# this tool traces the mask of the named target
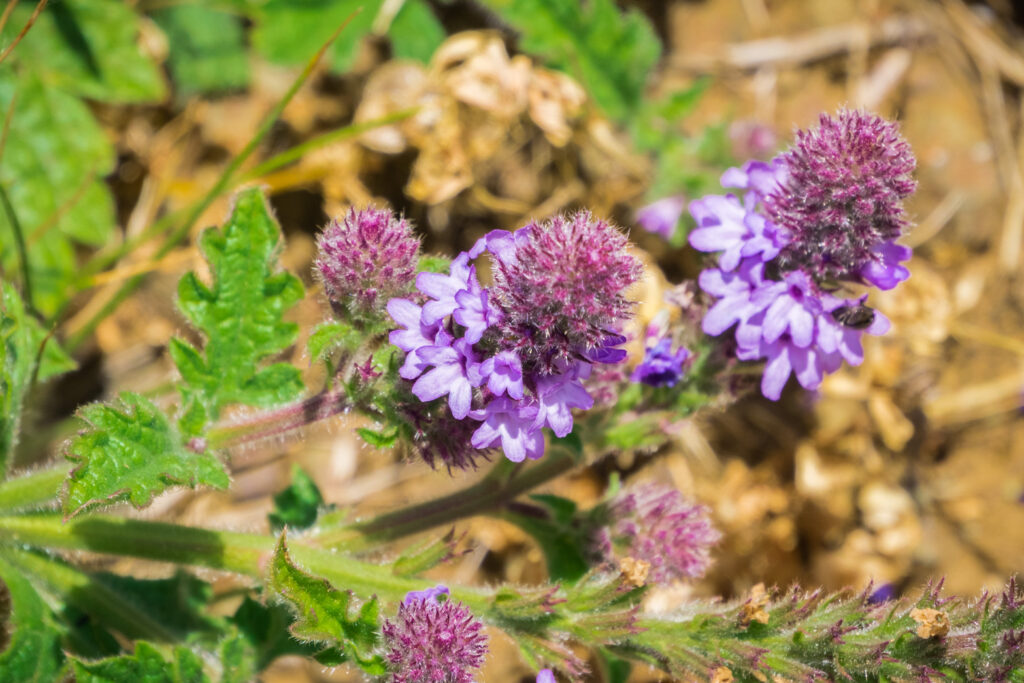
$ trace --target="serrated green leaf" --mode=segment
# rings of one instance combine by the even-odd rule
[[[38,321],[29,315],[19,294],[10,283],[0,283],[0,481],[4,478],[18,440],[18,430],[24,400],[30,386],[34,372],[42,380],[72,369],[75,364],[53,339],[47,339],[46,333]],[[41,360],[37,371],[36,366],[37,357]],[[45,343],[41,358],[40,347]]]
[[[164,96],[165,86],[160,70],[152,58],[143,52],[140,39],[140,19],[129,5],[119,0],[63,0],[49,4],[11,56],[24,68],[33,70],[47,81],[66,91],[90,98],[107,101],[132,102],[160,99]],[[0,43],[6,46],[23,27],[33,9],[31,3],[20,3],[0,35]]]
[[[155,496],[172,486],[196,487],[201,485],[222,489],[229,485],[229,478],[221,462],[211,453],[197,453],[186,447],[181,436],[163,413],[146,398],[126,391],[117,405],[89,404],[80,411],[80,417],[88,423],[88,427],[70,441],[65,455],[77,465],[68,476],[63,508],[66,516],[71,517],[95,506],[127,501],[139,509],[149,504]]]
[[[8,635],[6,646],[0,652],[0,683],[23,683],[27,681],[56,681],[61,679],[60,673],[64,667],[64,657],[61,645],[61,634],[53,618],[52,612],[25,576],[0,557],[0,634]]]
[[[320,491],[311,477],[298,464],[293,464],[291,483],[287,488],[274,496],[274,509],[268,516],[272,531],[277,534],[286,526],[292,529],[304,529],[310,527],[316,520],[324,501]]]
[[[220,660],[222,672],[220,683],[248,683],[256,679],[259,671],[258,662],[259,654],[251,641],[236,628],[232,628],[222,640],[218,647],[218,655]]]
[[[134,654],[117,656],[93,662],[86,662],[76,659],[72,660],[77,683],[208,683],[210,679],[203,670],[202,661],[196,653],[183,646],[175,647],[169,658],[165,657],[156,647],[144,641],[137,641]]]
[[[612,119],[627,120],[642,102],[649,74],[659,58],[661,45],[649,22],[640,12],[633,10],[621,13],[612,0],[591,0],[583,4],[577,0],[484,0],[491,7],[520,32],[522,49],[543,59],[548,65],[579,79],[594,100]]]
[[[237,17],[232,14],[198,4],[187,4],[156,9],[151,15],[167,36],[169,48],[168,66],[179,91],[183,94],[214,93],[246,87],[249,80],[249,66],[242,27]]]
[[[75,273],[74,243],[95,246],[107,242],[112,235],[115,220],[113,201],[101,178],[113,170],[115,159],[114,150],[85,104],[72,95],[57,88],[30,69],[0,70],[0,112],[5,116],[13,99],[14,105],[0,169],[0,182],[6,190],[27,246],[32,280],[33,306],[44,314],[52,314],[65,299]],[[18,251],[14,247],[14,228],[5,212],[0,212],[0,259],[6,272],[19,272]]]
[[[369,32],[383,0],[269,0],[256,12],[256,26],[252,34],[252,41],[257,50],[270,61],[288,65],[302,65],[348,18],[353,17],[329,50],[330,67],[340,73],[350,69],[355,59],[360,42]]]
[[[311,359],[318,361],[326,359],[335,349],[356,350],[362,343],[366,337],[365,333],[358,331],[350,325],[340,322],[325,322],[316,326],[307,341],[307,351]]]
[[[394,56],[398,58],[411,59],[426,63],[446,37],[446,32],[428,5],[421,0],[406,0],[392,22],[388,30]]]
[[[224,405],[239,404],[266,407],[297,398],[303,389],[300,370],[283,362],[260,368],[260,361],[292,345],[297,335],[297,324],[283,321],[283,314],[303,297],[303,288],[296,276],[278,270],[277,255],[281,245],[280,232],[259,189],[250,189],[239,193],[224,229],[207,229],[200,238],[200,247],[210,266],[213,282],[208,288],[195,273],[187,273],[178,284],[178,305],[184,315],[206,337],[202,352],[180,339],[171,339],[170,353],[184,381],[181,387],[187,417],[182,426],[189,433],[195,433],[202,422],[217,419]]]
[[[352,591],[342,591],[335,588],[325,579],[308,574],[293,563],[287,551],[283,534],[271,563],[268,587],[282,596],[295,608],[298,617],[291,629],[293,635],[301,640],[324,643],[336,647],[368,673],[379,675],[386,673],[386,668],[381,656],[372,654],[378,639],[378,616],[379,608],[376,597],[364,602],[355,615],[349,615],[353,605]]]

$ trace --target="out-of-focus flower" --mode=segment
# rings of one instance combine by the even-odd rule
[[[649,563],[649,579],[656,583],[666,583],[681,579],[702,577],[710,564],[710,548],[720,540],[720,533],[711,525],[708,508],[686,501],[678,490],[661,484],[649,484],[622,491],[609,505],[610,522],[599,538],[600,550],[610,562],[613,555],[629,557]]]
[[[341,315],[358,318],[380,315],[388,299],[404,294],[412,286],[420,245],[407,221],[397,217],[389,210],[370,207],[362,210],[350,209],[341,220],[334,219],[317,238],[318,254],[315,261],[315,270],[334,309]]]
[[[483,624],[461,602],[438,599],[443,595],[447,597],[448,589],[439,585],[434,589],[409,593],[400,606],[395,620],[385,620],[382,630],[387,651],[385,655],[393,683],[472,683],[475,671],[483,664],[487,651],[487,639],[483,631]]]
[[[536,683],[556,683],[556,679],[551,669],[544,669],[537,673]]]
[[[673,353],[671,347],[671,339],[666,337],[659,340],[652,346],[647,347],[643,360],[634,370],[630,378],[632,382],[637,382],[657,387],[662,386],[673,387],[684,375],[683,365],[690,356],[689,350],[681,346]]]
[[[643,207],[636,212],[636,222],[647,231],[661,236],[667,240],[672,238],[686,205],[686,199],[681,195],[674,195],[657,200]]]
[[[732,150],[734,158],[750,158],[761,159],[771,156],[776,149],[777,143],[777,136],[773,128],[757,121],[747,120],[733,122],[729,128],[729,137],[732,144]]]

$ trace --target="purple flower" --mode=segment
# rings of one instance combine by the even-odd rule
[[[624,490],[613,500],[609,508],[610,522],[599,540],[600,551],[610,562],[613,554],[623,557],[627,556],[650,563],[650,579],[657,583],[665,583],[684,578],[700,578],[710,565],[710,548],[720,540],[720,533],[711,525],[708,508],[686,501],[677,489],[660,484],[649,484]]]
[[[370,207],[362,210],[350,209],[342,220],[333,220],[317,238],[318,254],[314,264],[315,270],[334,309],[348,316],[361,317],[379,314],[384,301],[409,291],[414,276],[420,245],[408,222],[395,216],[390,210]]]
[[[488,459],[487,451],[475,448],[471,443],[472,435],[478,425],[472,420],[458,420],[451,415],[449,407],[445,405],[425,404],[414,398],[413,402],[399,404],[397,407],[414,428],[412,445],[415,453],[434,469],[439,460],[450,473],[453,468],[464,470],[477,467],[477,458]]]
[[[557,437],[562,438],[568,435],[573,428],[572,408],[589,409],[593,406],[593,400],[584,387],[581,381],[589,376],[590,368],[588,364],[577,362],[566,372],[556,375],[542,375],[536,379],[538,403],[537,425],[548,425]]]
[[[544,437],[538,424],[538,405],[531,401],[518,401],[502,396],[492,399],[484,409],[471,413],[472,418],[484,421],[474,433],[471,440],[472,445],[477,448],[491,448],[500,445],[506,457],[513,462],[522,462],[525,458],[538,459],[544,454]]]
[[[903,261],[909,260],[913,251],[908,247],[891,242],[886,242],[871,248],[872,257],[861,269],[860,274],[863,280],[884,290],[892,289],[901,282],[909,278],[909,269],[899,264]]]
[[[470,412],[473,388],[481,385],[480,363],[471,345],[464,339],[457,339],[449,345],[438,345],[418,348],[418,356],[425,364],[435,366],[416,380],[412,387],[412,393],[422,401],[427,402],[448,394],[451,414],[458,419],[464,419]]]
[[[416,287],[424,294],[433,299],[424,305],[422,319],[425,324],[435,324],[454,312],[458,306],[456,299],[456,294],[461,291],[470,289],[470,278],[475,279],[475,270],[469,263],[469,255],[464,252],[451,262],[448,274],[424,272],[419,273],[416,279]]]
[[[393,683],[472,683],[474,672],[482,666],[487,652],[487,640],[482,624],[462,602],[450,600],[439,602],[436,598],[437,594],[410,599],[414,592],[400,605],[395,620],[385,620],[382,629],[386,650],[385,659],[390,669]]]
[[[444,345],[445,332],[435,324],[427,325],[422,322],[422,308],[407,299],[393,299],[387,303],[387,313],[404,329],[392,330],[389,335],[389,341],[407,354],[403,365],[399,372],[401,377],[411,380],[419,376],[429,365],[420,357],[420,350],[433,345]]]
[[[515,351],[501,351],[491,358],[485,360],[481,366],[480,372],[486,380],[486,387],[497,396],[507,393],[512,399],[523,399],[523,374],[520,360]]]
[[[501,312],[491,304],[488,290],[482,288],[475,275],[475,268],[471,268],[467,288],[457,291],[454,296],[456,307],[452,313],[452,317],[454,321],[465,328],[464,338],[471,343],[479,342],[487,328],[499,322],[501,318]]]
[[[896,588],[892,583],[884,583],[877,589],[870,594],[867,600],[869,605],[881,604],[895,599],[898,595]]]
[[[701,289],[719,299],[709,310],[702,320],[702,328],[705,333],[712,336],[718,336],[738,323],[744,328],[746,321],[772,302],[763,295],[763,264],[749,258],[734,272],[727,272],[717,269],[704,270],[700,275],[698,282]],[[755,334],[759,338],[759,329]]]
[[[544,669],[539,671],[536,679],[536,683],[557,683],[556,679],[551,669]]]
[[[628,241],[618,229],[584,211],[567,217],[556,217],[543,224],[533,223],[515,233],[510,246],[506,237],[499,240],[501,256],[493,259],[495,281],[492,290],[496,305],[502,310],[503,319],[497,326],[501,348],[518,350],[525,371],[553,372],[557,366],[573,360],[580,354],[605,346],[606,338],[631,315],[633,305],[625,296],[626,289],[640,276],[640,264],[628,251]]]
[[[878,250],[899,237],[906,225],[901,202],[917,188],[912,176],[916,163],[909,145],[901,136],[895,124],[867,112],[841,110],[836,118],[822,114],[817,128],[798,132],[795,145],[780,158],[789,175],[765,200],[768,216],[789,234],[790,240],[779,259],[783,270],[803,269],[817,280],[855,280],[866,276],[872,282],[899,279],[895,272],[879,275],[876,270],[893,271],[898,258]]]
[[[636,214],[636,222],[642,227],[649,232],[660,235],[667,240],[673,237],[677,225],[686,205],[685,198],[681,195],[675,195],[655,201],[638,210]]]
[[[436,599],[441,595],[450,596],[450,591],[446,586],[439,584],[439,585],[419,591],[412,591],[408,592],[403,600],[403,604],[407,605],[411,602],[419,600],[425,600]]]
[[[652,386],[673,386],[684,376],[683,365],[690,356],[690,352],[684,347],[679,347],[673,355],[671,348],[671,341],[667,336],[659,340],[652,346],[647,347],[643,361],[636,367],[630,377],[631,381],[643,383]]]

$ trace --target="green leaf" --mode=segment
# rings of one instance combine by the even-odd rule
[[[116,102],[135,102],[162,99],[166,88],[158,66],[141,48],[139,18],[130,5],[119,0],[62,0],[49,4],[12,54],[22,67],[36,72],[47,82],[69,92],[93,99]],[[23,27],[32,11],[34,3],[19,3],[0,37],[0,43],[6,46]]]
[[[68,444],[66,456],[77,465],[68,476],[63,508],[66,517],[71,517],[95,506],[128,501],[138,508],[148,505],[155,496],[172,486],[195,487],[201,485],[222,489],[228,486],[229,478],[221,462],[211,453],[197,453],[185,446],[180,435],[166,416],[149,401],[138,394],[127,392],[121,394],[119,405],[89,404],[80,411],[80,416],[89,425]]]
[[[231,14],[198,4],[181,4],[152,11],[152,17],[166,34],[170,51],[167,64],[181,94],[212,93],[244,88],[249,82],[249,66],[242,27],[238,19]]]
[[[228,634],[221,642],[218,649],[222,672],[220,683],[248,683],[256,679],[259,671],[258,663],[259,653],[250,640],[236,628],[232,628]]]
[[[324,502],[323,498],[313,479],[297,464],[292,465],[292,483],[285,489],[274,496],[274,510],[268,515],[272,531],[277,534],[286,526],[292,529],[304,529],[313,525]]]
[[[270,0],[258,9],[252,40],[257,50],[270,61],[288,65],[301,65],[351,16],[351,20],[331,47],[329,53],[331,68],[338,72],[348,71],[354,62],[360,42],[369,32],[383,0]]]
[[[144,641],[137,641],[133,655],[124,655],[112,657],[94,662],[85,662],[75,659],[73,663],[77,683],[208,683],[210,679],[203,670],[202,661],[198,655],[185,646],[175,647],[169,659],[164,656],[156,647]]]
[[[325,322],[316,326],[307,341],[307,351],[310,357],[315,361],[325,360],[335,349],[342,349],[352,351],[357,350],[364,340],[366,335],[346,323],[336,322]]]
[[[41,345],[46,343],[37,377],[42,380],[70,369],[75,365],[54,340],[47,340],[45,332],[37,320],[28,315],[21,297],[10,283],[0,283],[0,481],[4,478],[18,440],[19,424],[25,397],[30,387]]]
[[[0,558],[0,649],[0,683],[22,683],[26,681],[59,681],[64,664],[60,633],[49,608],[25,576]]]
[[[335,588],[325,579],[308,574],[293,563],[287,552],[283,533],[272,561],[268,586],[288,601],[296,610],[298,617],[291,629],[293,635],[301,640],[325,643],[340,650],[368,673],[379,675],[386,673],[386,667],[380,655],[372,654],[377,644],[379,604],[375,598],[363,603],[356,614],[350,615],[353,599],[352,591],[341,591]]]
[[[93,246],[104,244],[112,238],[115,218],[112,198],[102,179],[114,169],[115,155],[112,146],[84,103],[27,69],[0,69],[0,115],[5,116],[14,100],[14,106],[0,170],[0,182],[6,190],[27,246],[32,280],[33,306],[49,316],[63,303],[75,276],[75,243]],[[5,212],[0,212],[0,261],[7,273],[19,272],[18,250],[14,248],[14,228]]]
[[[301,642],[292,637],[289,629],[294,620],[290,609],[283,604],[264,605],[247,596],[230,620],[240,635],[257,654],[257,669],[262,670],[278,657],[289,655],[312,656],[322,648],[312,644]]]
[[[391,41],[393,54],[396,58],[411,59],[426,63],[446,37],[446,32],[428,5],[421,0],[406,0],[388,28],[388,35]]]
[[[385,431],[379,431],[366,428],[357,428],[357,432],[362,439],[367,443],[377,448],[389,448],[393,446],[399,437],[399,429],[396,427],[392,427]]]
[[[417,272],[446,273],[450,269],[451,260],[445,256],[435,255],[425,255],[420,256],[417,265]]]
[[[418,575],[454,557],[456,541],[453,527],[442,537],[406,549],[392,565],[392,572],[398,576],[413,576]]]
[[[283,320],[284,313],[303,297],[303,287],[295,276],[278,270],[277,255],[281,245],[279,228],[271,215],[260,189],[249,189],[238,194],[231,216],[222,230],[209,229],[200,236],[200,247],[210,266],[213,282],[208,288],[195,273],[187,273],[178,284],[178,304],[183,314],[206,337],[202,353],[184,340],[171,339],[170,352],[184,382],[181,388],[188,417],[182,424],[188,433],[195,433],[202,422],[217,419],[223,406],[236,403],[264,407],[282,403],[298,397],[303,389],[300,371],[287,363],[278,363],[260,368],[260,361],[292,345],[297,335],[297,325]]]
[[[530,513],[526,511],[511,510],[505,513],[504,518],[532,536],[544,554],[551,582],[575,582],[590,570],[587,558],[589,541],[581,525],[575,521],[576,506],[574,502],[557,496],[541,494],[530,497],[544,506],[545,515]]]
[[[617,120],[627,120],[642,102],[648,77],[660,55],[660,42],[646,18],[636,10],[620,13],[613,0],[590,0],[586,4],[575,0],[484,0],[486,4],[494,9],[521,34],[521,48],[542,58],[549,66],[577,78],[608,116]]]

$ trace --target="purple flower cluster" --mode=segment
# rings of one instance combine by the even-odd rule
[[[722,185],[740,190],[742,195],[708,196],[689,204],[698,227],[690,233],[690,244],[700,251],[719,252],[718,267],[701,273],[699,287],[717,299],[703,320],[703,331],[716,336],[734,328],[739,360],[767,360],[761,386],[764,396],[777,401],[791,373],[805,389],[817,389],[826,374],[836,371],[844,360],[854,366],[863,362],[862,334],[885,334],[890,323],[883,315],[863,305],[866,297],[844,298],[833,295],[840,280],[890,289],[910,276],[901,262],[910,258],[910,249],[894,243],[904,225],[901,202],[913,189],[913,157],[894,125],[868,113],[842,111],[836,119],[823,115],[819,129],[799,133],[796,148],[767,163],[751,161],[722,175]]]
[[[646,484],[624,491],[616,496],[609,507],[610,521],[598,538],[599,551],[610,563],[616,555],[645,561],[650,564],[649,577],[654,583],[668,583],[676,580],[703,576],[710,564],[710,548],[720,540],[721,535],[712,525],[707,508],[687,501],[678,490],[662,484]]]
[[[543,427],[549,427],[557,437],[565,437],[573,428],[572,408],[589,409],[594,401],[583,386],[594,363],[615,363],[625,359],[625,351],[616,347],[626,340],[617,332],[632,310],[623,292],[639,277],[639,263],[626,250],[626,238],[613,226],[584,212],[540,224],[534,222],[514,232],[495,230],[479,240],[470,251],[458,254],[447,273],[419,273],[415,285],[423,297],[422,305],[401,297],[390,301],[386,309],[401,328],[390,333],[390,341],[407,353],[399,376],[413,382],[411,392],[424,403],[446,397],[451,416],[460,421],[469,418],[480,422],[469,442],[476,449],[500,448],[511,461],[540,458],[544,449]],[[496,281],[491,288],[480,285],[472,260],[489,252]]]
[[[387,649],[385,657],[391,671],[391,683],[471,683],[474,679],[474,672],[483,664],[487,651],[487,638],[483,631],[483,624],[461,603],[447,599],[449,591],[444,585],[430,589],[409,593],[401,604],[395,621],[385,620],[382,631]]]
[[[402,295],[411,288],[420,247],[420,242],[414,235],[408,222],[395,216],[390,210],[370,207],[362,210],[350,209],[341,221],[334,219],[318,237],[318,255],[315,261],[315,270],[334,309],[347,317],[363,318],[380,314],[385,303],[393,297]]]

